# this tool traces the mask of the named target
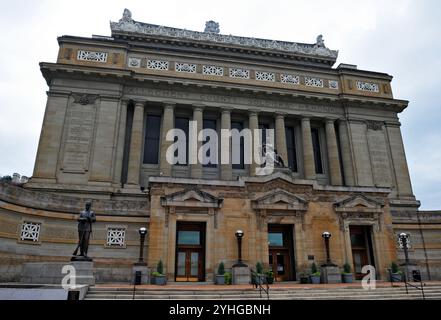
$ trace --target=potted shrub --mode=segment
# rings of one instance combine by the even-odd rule
[[[269,284],[273,284],[274,282],[274,272],[271,270],[267,270],[265,274],[266,278],[266,283]]]
[[[221,285],[225,285],[225,267],[223,262],[221,262],[218,267],[218,269],[216,277],[216,284]]]
[[[315,263],[313,263],[311,267],[310,283],[311,282],[313,284],[320,284],[321,274],[321,273],[318,269]]]
[[[343,283],[353,283],[353,275],[351,269],[351,267],[349,263],[345,263],[343,267],[342,279]]]
[[[229,272],[225,272],[224,277],[225,275],[225,284],[227,285],[231,285],[232,283],[232,274]]]
[[[157,265],[157,271],[152,273],[152,284],[161,285],[165,285],[166,283],[166,277],[163,272],[163,265],[162,260],[159,260],[158,264]]]
[[[300,273],[299,276],[301,285],[302,284],[307,284],[309,283],[309,279],[308,275],[304,273]]]
[[[260,284],[264,284],[266,280],[266,275],[264,273],[263,268],[263,264],[261,262],[257,262],[256,265],[256,273],[258,278],[254,280],[259,281]]]
[[[391,265],[391,282],[401,282],[402,280],[402,273],[399,269],[397,263],[393,262]]]

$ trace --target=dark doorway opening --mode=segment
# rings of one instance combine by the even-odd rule
[[[354,270],[355,276],[357,280],[361,280],[366,274],[362,273],[362,268],[367,265],[375,266],[374,256],[373,251],[372,238],[371,234],[372,228],[371,226],[350,226],[351,249],[352,251]]]
[[[197,222],[178,222],[177,225],[176,241],[175,272],[175,281],[180,282],[194,282],[205,281],[205,236],[206,224]]]
[[[293,225],[268,225],[269,260],[269,264],[274,274],[276,281],[296,281],[295,269],[293,237]]]

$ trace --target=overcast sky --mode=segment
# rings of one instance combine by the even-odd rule
[[[126,7],[130,9],[135,20],[156,24],[203,31],[206,20],[214,20],[220,23],[221,33],[299,42],[314,43],[318,34],[323,34],[328,48],[340,50],[338,62],[357,64],[359,68],[389,73],[394,76],[393,87],[395,98],[410,100],[409,108],[401,114],[402,130],[415,195],[422,203],[422,210],[441,209],[441,106],[441,2],[437,0],[372,0],[366,1],[344,0],[333,1],[325,0],[249,0],[174,1],[170,0],[152,1],[117,1],[81,0],[69,1],[1,0],[0,23],[2,46],[0,55],[0,175],[19,173],[31,177],[45,108],[47,86],[39,70],[39,62],[55,62],[58,50],[57,37],[63,35],[89,36],[93,34],[110,35],[109,20],[117,21]]]

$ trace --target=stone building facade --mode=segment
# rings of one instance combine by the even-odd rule
[[[213,281],[219,263],[224,262],[228,270],[237,260],[236,229],[244,230],[243,259],[251,267],[258,261],[273,269],[279,281],[298,280],[299,274],[308,272],[313,262],[319,265],[326,261],[322,232],[329,231],[332,235],[330,245],[332,261],[340,266],[348,262],[359,278],[363,265],[375,265],[379,279],[385,279],[391,262],[403,262],[403,253],[397,243],[397,234],[404,231],[411,234],[410,256],[427,279],[441,279],[441,212],[421,212],[412,190],[398,116],[408,105],[408,101],[394,99],[391,86],[392,77],[384,73],[360,70],[355,65],[343,64],[333,68],[339,52],[328,49],[319,35],[315,44],[306,44],[222,35],[217,24],[209,20],[204,33],[148,24],[134,21],[126,9],[121,20],[111,23],[112,36],[60,37],[57,63],[41,63],[40,67],[49,87],[45,114],[33,176],[23,187],[0,182],[0,281],[18,281],[27,262],[68,262],[76,242],[76,217],[86,200],[92,200],[97,219],[89,252],[95,263],[98,282],[131,282],[131,266],[138,258],[140,226],[148,229],[145,254],[148,265],[153,268],[162,259],[169,281]],[[256,163],[243,164],[243,154],[240,163],[172,165],[166,160],[166,151],[173,142],[166,140],[168,130],[178,128],[188,132],[189,121],[196,121],[197,129],[274,129],[276,149],[286,165],[265,176],[255,175]]]

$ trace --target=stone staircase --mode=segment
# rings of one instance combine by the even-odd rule
[[[421,300],[422,296],[421,291],[413,288],[409,288],[409,295],[406,291],[404,287],[377,287],[375,290],[367,291],[359,287],[306,288],[270,288],[270,300]],[[174,289],[169,289],[165,288],[140,289],[138,287],[135,294],[135,300],[259,300],[261,299],[266,300],[266,294],[262,292],[262,298],[260,298],[259,291],[252,288],[246,289],[216,289],[191,290],[191,288]],[[85,300],[133,300],[133,289],[125,288],[120,288],[90,287]],[[441,299],[441,285],[427,285],[424,289],[426,300],[437,300]]]

